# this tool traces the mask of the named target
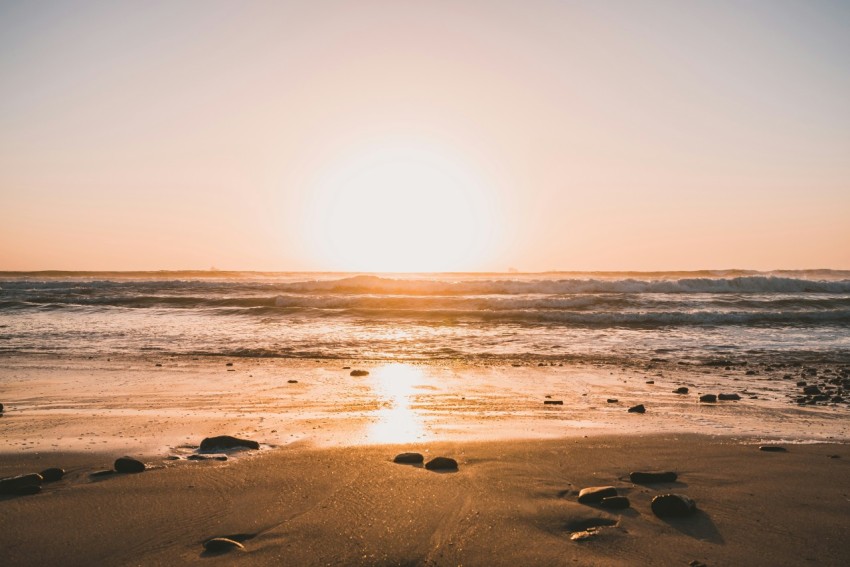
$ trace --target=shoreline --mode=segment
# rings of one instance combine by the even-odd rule
[[[849,403],[798,404],[800,368],[792,375],[782,367],[685,367],[677,364],[623,365],[567,364],[563,366],[410,363],[363,361],[162,357],[151,355],[131,358],[7,357],[0,372],[0,401],[6,408],[0,419],[0,454],[53,451],[163,453],[210,435],[227,434],[256,438],[270,447],[302,442],[324,447],[415,442],[561,438],[616,434],[661,434],[673,432],[747,437],[788,442],[847,441],[850,437]],[[700,393],[738,393],[740,400],[700,403]],[[805,378],[811,383],[836,375],[829,365],[822,365],[819,376]],[[370,374],[352,378],[350,369],[364,369]],[[628,409],[642,403],[645,414],[629,413]],[[684,386],[688,394],[673,393]]]

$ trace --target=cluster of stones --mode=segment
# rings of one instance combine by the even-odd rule
[[[702,403],[714,403],[718,401],[736,401],[741,399],[740,395],[736,393],[721,393],[716,395],[714,394],[704,394],[700,395],[699,400]]]
[[[426,463],[422,454],[414,452],[408,452],[397,455],[392,462],[399,464],[424,465],[425,469],[440,472],[454,472],[458,470],[458,464],[456,460],[452,458],[439,456],[432,459]]]
[[[689,497],[682,494],[665,493],[655,496],[651,503],[651,509],[656,516],[664,518],[671,517],[681,517],[689,515],[696,511],[696,503]],[[616,488],[612,486],[596,486],[582,489],[579,493],[578,498],[579,503],[598,506],[609,509],[622,509],[629,508],[630,503],[627,497],[619,495]],[[678,474],[672,471],[652,472],[639,471],[630,473],[630,481],[635,484],[673,483],[677,480]]]
[[[54,467],[46,469],[40,473],[31,473],[3,479],[0,479],[0,495],[26,495],[41,493],[43,483],[55,482],[62,479],[65,473],[63,469]]]
[[[816,368],[804,368],[796,385],[800,390],[795,399],[796,403],[802,405],[850,404],[850,369],[845,367],[838,370],[824,369],[820,374]]]

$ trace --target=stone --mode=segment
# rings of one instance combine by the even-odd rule
[[[688,394],[689,392],[689,388],[687,387],[682,386],[673,391],[673,393],[678,394]]]
[[[785,447],[777,445],[764,445],[759,447],[759,451],[770,452],[787,452],[787,449]]]
[[[369,372],[364,370],[353,370],[350,372],[350,376],[357,377],[361,377],[369,375]]]
[[[643,472],[639,471],[630,473],[630,482],[637,484],[665,483],[674,482],[677,480],[677,473],[671,471],[655,472]]]
[[[3,412],[4,410],[4,406],[1,402],[0,404],[0,412]]]
[[[630,507],[630,502],[628,498],[624,496],[612,496],[610,497],[605,497],[599,502],[599,506],[604,508],[611,509],[625,509]]]
[[[704,394],[699,397],[699,401],[702,403],[715,403],[717,400],[717,396],[713,394]]]
[[[227,362],[226,365],[228,367],[232,367],[233,365],[233,363],[231,362]]]
[[[630,413],[641,413],[641,414],[646,412],[646,408],[643,404],[639,404],[637,405],[629,408],[628,411]]]
[[[608,400],[607,398],[607,403],[618,403],[618,399],[610,398]]]
[[[651,508],[654,514],[659,517],[683,517],[692,514],[696,511],[696,505],[694,501],[687,496],[679,494],[665,494],[654,497],[651,503]]]
[[[424,457],[422,454],[413,452],[407,452],[396,455],[393,461],[394,463],[405,464],[420,464],[424,462]]]
[[[649,380],[644,383],[651,385],[655,384],[655,381],[653,380]]]
[[[44,482],[53,482],[61,480],[65,473],[64,469],[53,467],[41,471],[40,475],[42,476]]]
[[[138,460],[126,456],[116,459],[114,466],[114,470],[119,473],[136,473],[143,472],[146,468],[144,463]]]
[[[298,383],[298,380],[291,379],[287,381],[289,384],[293,384]]]
[[[213,457],[206,455],[196,454],[192,454],[187,457],[187,460],[196,461],[203,461],[211,459]]]
[[[718,395],[718,399],[722,401],[736,401],[741,399],[740,395],[736,393],[726,394],[728,393],[722,393]]]
[[[27,494],[33,494],[40,491],[43,480],[42,475],[35,473],[20,475],[0,480],[0,494],[12,494],[16,495]]]
[[[563,405],[563,401],[561,400],[544,400],[544,405]]]
[[[257,450],[260,448],[259,443],[252,440],[241,439],[231,436],[226,435],[222,436],[211,437],[203,439],[200,445],[200,449],[204,451],[215,449],[224,449],[239,448],[239,447]]]
[[[244,550],[244,547],[241,543],[231,539],[222,537],[216,537],[204,542],[203,546],[206,551],[213,552],[227,552],[235,549]]]
[[[750,376],[756,375],[759,373],[755,370],[747,370],[745,373],[745,375]]]
[[[437,471],[443,471],[458,470],[458,464],[455,459],[444,457],[436,457],[426,463],[424,467],[428,470]]]
[[[822,391],[820,390],[819,386],[815,385],[808,385],[810,386],[805,386],[803,389],[803,393],[807,395],[821,395]]]
[[[581,490],[578,496],[578,502],[584,504],[598,504],[605,498],[618,496],[616,488],[612,486],[598,486],[596,487],[588,487]]]

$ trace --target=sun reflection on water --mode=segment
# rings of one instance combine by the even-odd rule
[[[403,443],[423,439],[425,434],[421,417],[411,406],[412,399],[416,386],[422,383],[424,374],[421,368],[408,364],[394,363],[376,369],[369,375],[373,380],[373,387],[382,407],[374,413],[375,421],[370,427],[367,433],[367,442],[376,443]]]

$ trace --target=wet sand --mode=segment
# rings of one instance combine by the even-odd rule
[[[216,565],[687,565],[693,560],[709,565],[844,565],[848,554],[844,535],[850,515],[850,451],[845,445],[792,445],[787,453],[764,453],[754,445],[703,436],[602,437],[518,442],[447,442],[419,445],[315,448],[298,445],[226,462],[148,461],[158,469],[92,481],[89,471],[111,464],[111,455],[79,454],[23,455],[3,459],[0,473],[5,475],[63,464],[69,471],[65,480],[46,485],[43,494],[0,499],[0,544],[6,565],[166,565],[194,563]],[[661,520],[649,511],[652,496],[667,492],[685,493],[696,501],[699,511],[689,518]],[[581,487],[611,484],[631,500],[631,509],[610,511],[575,502]],[[458,473],[439,473],[390,461],[397,452],[411,449],[458,459]],[[676,483],[645,486],[629,483],[628,472],[639,469],[670,469],[680,473]],[[203,551],[202,542],[218,535],[241,539],[246,549],[215,556]],[[571,534],[597,524],[610,524],[585,541],[572,541]]]
[[[60,466],[68,473],[33,496],[0,496],[0,547],[5,565],[167,565],[183,563],[273,565],[686,565],[693,560],[708,565],[844,565],[848,554],[843,534],[850,525],[850,457],[846,406],[801,408],[791,403],[795,383],[765,371],[750,377],[741,370],[567,366],[412,365],[377,362],[180,359],[88,360],[17,356],[6,360],[0,376],[0,397],[6,411],[0,422],[0,478]],[[231,451],[228,461],[188,461],[203,437],[219,434],[240,435],[263,443],[260,451]],[[699,511],[689,518],[661,520],[650,511],[652,496],[667,492],[681,493],[695,499]],[[620,512],[576,503],[580,488],[611,484],[631,500],[631,507]],[[409,450],[458,460],[459,472],[442,474],[391,462],[394,454]],[[149,467],[144,473],[91,478],[124,453],[143,459]],[[676,483],[643,486],[629,483],[628,473],[635,470],[672,470],[680,474]],[[203,551],[202,542],[220,535],[242,540],[245,550],[216,555]],[[757,397],[709,405],[696,401],[699,391],[721,392],[732,387]],[[771,454],[757,449],[766,438],[783,443],[788,452]],[[587,540],[573,541],[572,534],[599,525]],[[368,377],[350,377],[348,365],[369,370]],[[644,402],[647,414],[629,414],[628,406]],[[690,387],[686,396],[671,393],[680,384]],[[564,405],[544,406],[543,400],[561,400]]]

